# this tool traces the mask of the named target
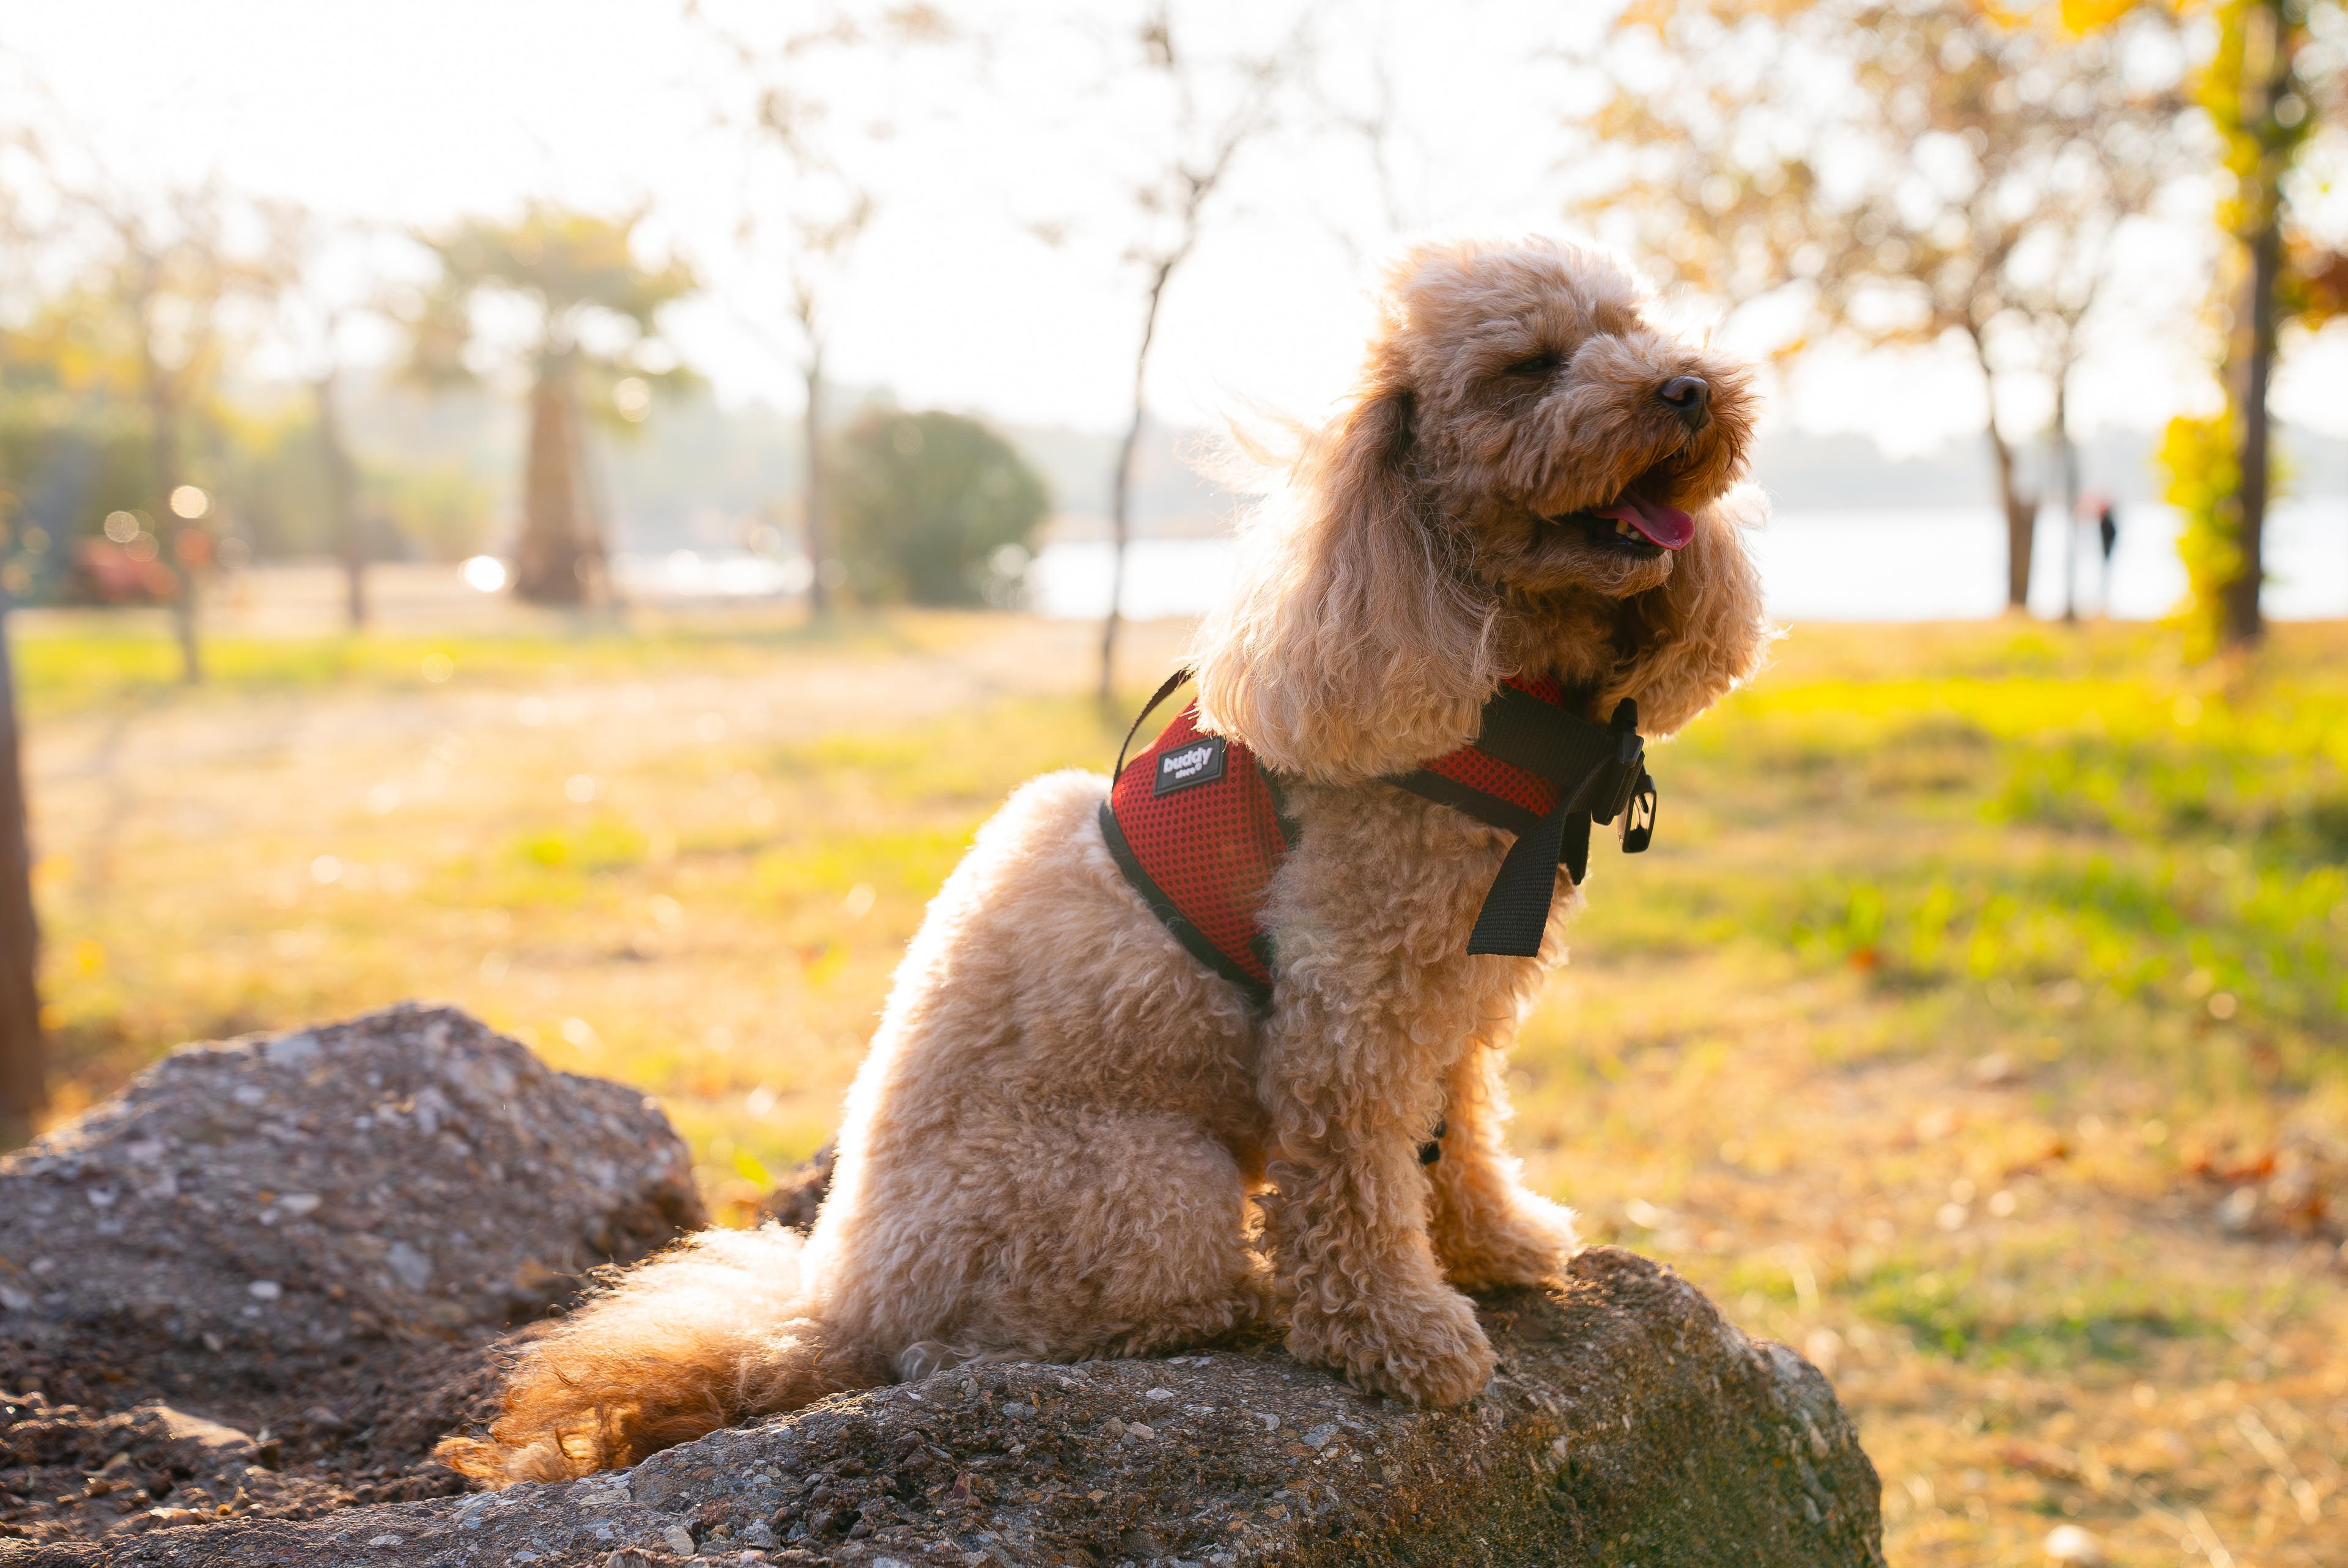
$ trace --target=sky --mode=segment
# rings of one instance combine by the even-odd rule
[[[740,158],[741,138],[717,123],[732,99],[722,59],[681,0],[0,0],[0,80],[38,84],[15,112],[93,150],[128,183],[205,179],[381,225],[427,228],[465,213],[510,213],[534,199],[611,210],[647,208],[646,236],[691,256],[713,286],[674,315],[672,338],[722,398],[796,405],[799,383],[780,269],[735,242],[745,210],[772,215],[781,191]],[[828,367],[839,383],[891,387],[906,404],[968,409],[1018,422],[1113,429],[1128,412],[1142,285],[1124,254],[1135,221],[1121,192],[1163,122],[1164,106],[1108,84],[1109,6],[1054,14],[1031,0],[972,0],[951,8],[990,43],[984,51],[912,59],[850,82],[848,97],[897,130],[872,156],[882,200],[850,272],[829,296]],[[1169,293],[1148,390],[1163,418],[1189,425],[1254,408],[1312,416],[1344,392],[1360,351],[1375,260],[1405,232],[1560,232],[1560,169],[1575,150],[1556,122],[1564,80],[1553,51],[1586,8],[1496,0],[1430,7],[1352,0],[1327,44],[1333,76],[1364,91],[1382,62],[1395,105],[1391,187],[1382,189],[1357,138],[1284,136],[1254,148]],[[2082,425],[2149,426],[2214,395],[2185,334],[2207,261],[2194,193],[2176,222],[2146,227],[2128,249],[2127,297],[2074,394]],[[1861,430],[1897,456],[1978,432],[1983,394],[1955,355],[1817,355],[1781,389],[1774,417],[1805,430]],[[2277,392],[2284,417],[2348,434],[2348,348],[2333,343],[2297,356]],[[1275,8],[1200,0],[1190,36],[1210,53],[1257,39]],[[744,12],[788,15],[792,0],[739,0]],[[2043,416],[2024,398],[2004,411],[2017,429]]]

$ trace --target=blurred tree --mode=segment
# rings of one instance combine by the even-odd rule
[[[2287,249],[2288,267],[2286,278],[2290,313],[2302,327],[2319,332],[2348,318],[2348,251],[2303,237]]]
[[[409,313],[414,369],[428,380],[446,382],[471,375],[469,355],[500,354],[526,368],[530,384],[522,530],[516,552],[514,591],[529,601],[574,604],[602,597],[608,590],[605,533],[589,466],[587,415],[591,407],[623,419],[641,418],[653,387],[685,379],[657,327],[661,310],[698,285],[682,260],[646,267],[633,253],[639,213],[614,220],[541,206],[510,222],[468,219],[422,240],[439,259],[440,276]],[[492,328],[519,313],[525,323],[520,341],[500,340]]]
[[[364,569],[379,561],[412,558],[453,561],[478,552],[488,541],[493,507],[490,487],[460,461],[418,458],[407,462],[363,461],[346,447],[348,501],[339,504],[329,489],[330,443],[322,439],[315,386],[303,384],[294,395],[265,400],[256,395],[227,406],[218,423],[221,442],[214,470],[221,494],[236,498],[238,528],[257,559],[322,555],[347,565],[355,552]],[[348,371],[337,371],[333,407],[340,413]]]
[[[1329,231],[1359,270],[1406,235],[1427,226],[1427,188],[1432,176],[1426,145],[1415,131],[1417,122],[1403,105],[1393,58],[1396,50],[1394,0],[1380,0],[1370,15],[1357,22],[1357,40],[1366,55],[1351,79],[1337,82],[1317,73],[1306,85],[1329,128],[1357,147],[1365,158],[1377,198],[1372,223],[1330,221]]]
[[[788,8],[687,0],[686,13],[705,26],[735,68],[740,97],[726,118],[746,138],[749,162],[736,238],[753,272],[779,279],[797,347],[780,350],[796,363],[805,388],[802,528],[811,575],[808,590],[811,613],[826,614],[841,569],[833,541],[826,365],[834,296],[879,207],[878,186],[870,153],[899,129],[872,87],[875,66],[893,71],[907,48],[947,43],[956,36],[942,12],[920,0],[826,0]],[[740,318],[770,344],[778,341],[757,316]]]
[[[136,405],[59,395],[54,386],[53,367],[36,358],[21,357],[28,345],[26,334],[0,329],[0,477],[13,497],[6,587],[18,602],[38,602],[56,595],[72,570],[82,540],[99,534],[106,516],[116,511],[138,513],[146,506],[147,445],[143,416]]]
[[[311,377],[319,450],[324,471],[328,514],[345,569],[346,620],[352,630],[363,628],[367,620],[366,575],[368,555],[359,507],[357,470],[344,434],[338,405],[339,364],[329,356]],[[337,333],[339,320],[330,319],[324,325],[329,341]]]
[[[2220,287],[2233,293],[2219,373],[2228,405],[2221,419],[2177,421],[2161,448],[2172,496],[2187,517],[2179,548],[2189,578],[2188,620],[2199,644],[2243,647],[2261,639],[2265,521],[2278,476],[2268,401],[2282,329],[2296,316],[2315,326],[2333,313],[2348,262],[2294,221],[2297,188],[2318,189],[2299,169],[2302,155],[2321,122],[2347,123],[2348,6],[2328,0],[2213,0],[2218,42],[2198,77],[2196,97],[2219,134],[2230,184],[2219,200],[2219,222],[2232,242]]]
[[[31,854],[24,789],[12,651],[5,618],[5,588],[0,588],[0,1150],[23,1142],[46,1102],[46,1044],[38,985],[39,929],[31,887]]]
[[[213,423],[217,436],[206,473],[221,497],[235,497],[237,530],[252,551],[263,556],[327,553],[335,548],[322,454],[318,450],[314,408],[307,395],[252,398],[224,405]]]
[[[980,422],[944,412],[872,412],[860,418],[840,444],[837,506],[849,585],[866,601],[905,600],[925,605],[1009,604],[1017,596],[1037,529],[1050,510],[1045,482],[1008,443]]]
[[[0,1151],[26,1142],[46,1102],[46,1048],[38,986],[39,927],[31,886],[31,857],[11,644],[9,575],[0,573]],[[22,210],[21,188],[33,150],[19,136],[0,131],[0,283],[16,284],[36,227]],[[12,476],[0,466],[0,537],[11,548],[21,543],[22,508],[7,487]],[[0,386],[6,381],[7,346],[0,335]]]
[[[486,542],[491,521],[492,499],[489,491],[459,463],[445,462],[421,466],[370,466],[361,477],[355,503],[366,523],[380,535],[373,548],[405,548],[435,561],[456,562],[479,552]]]
[[[1242,153],[1295,118],[1292,89],[1302,80],[1313,56],[1310,11],[1272,46],[1260,52],[1220,53],[1198,47],[1187,27],[1178,37],[1172,0],[1148,0],[1127,33],[1128,85],[1121,82],[1117,97],[1148,104],[1152,128],[1145,136],[1143,156],[1150,161],[1128,187],[1135,229],[1125,259],[1140,279],[1142,309],[1134,357],[1131,414],[1118,452],[1111,497],[1112,565],[1109,600],[1103,622],[1098,695],[1104,706],[1112,699],[1138,446],[1148,417],[1147,374],[1167,290],[1194,251]]]
[[[349,287],[350,268],[333,268],[336,251],[354,252],[360,235],[346,225],[333,224],[295,202],[265,203],[263,213],[270,232],[266,277],[274,305],[278,334],[300,368],[310,392],[322,482],[320,498],[345,575],[346,620],[355,630],[367,621],[366,573],[369,551],[360,504],[358,466],[349,449],[340,407],[345,335],[372,307]]]
[[[232,251],[225,239],[226,199],[212,186],[141,192],[101,181],[68,194],[69,206],[91,219],[102,237],[99,259],[84,286],[52,302],[34,325],[61,384],[103,397],[136,402],[146,416],[148,505],[140,520],[175,580],[171,607],[186,682],[202,681],[198,607],[201,573],[211,562],[212,537],[201,525],[212,498],[191,479],[191,442],[215,413],[221,374],[229,354],[224,315],[231,303],[263,286],[261,271]]]
[[[2149,7],[2111,20],[2108,6],[2011,7],[1991,0],[1794,0],[1761,7],[1729,0],[1633,0],[1599,45],[1596,106],[1570,121],[1592,138],[1575,208],[1664,276],[1735,307],[1766,297],[1796,318],[1787,354],[1830,333],[1869,346],[1962,340],[1982,376],[1989,444],[2008,533],[2008,604],[2025,605],[2039,498],[2024,484],[2015,440],[1999,422],[2000,390],[2015,375],[2041,378],[2053,404],[2051,442],[2075,512],[2077,468],[2069,427],[2069,385],[2120,238],[2186,159],[2179,51],[2170,16]]]
[[[209,534],[198,524],[211,510],[210,496],[191,482],[193,445],[216,414],[220,373],[227,352],[223,313],[253,285],[254,273],[223,241],[225,201],[212,187],[135,192],[98,176],[69,185],[45,159],[39,161],[46,210],[36,225],[6,224],[0,244],[12,264],[36,236],[76,270],[75,281],[61,292],[17,301],[11,327],[0,335],[0,387],[10,405],[9,435],[31,434],[60,467],[99,467],[96,478],[126,486],[113,516],[125,549],[166,578],[185,681],[202,679],[197,610],[200,574],[211,559]],[[0,1141],[22,1135],[44,1102],[45,1062],[36,976],[37,932],[13,674],[5,627],[0,627]],[[141,463],[100,466],[134,408]],[[0,187],[14,198],[26,143],[0,149]],[[23,517],[14,517],[23,545],[65,546]],[[103,487],[77,483],[82,504],[98,498]]]

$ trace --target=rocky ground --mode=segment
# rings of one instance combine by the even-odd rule
[[[1670,1270],[1612,1247],[1582,1254],[1563,1291],[1499,1296],[1481,1306],[1502,1365],[1490,1390],[1461,1410],[1430,1414],[1367,1398],[1258,1342],[1154,1362],[968,1366],[702,1440],[612,1477],[475,1494],[427,1458],[434,1440],[486,1416],[499,1358],[602,1260],[627,1260],[700,1219],[675,1135],[650,1102],[610,1084],[553,1073],[459,1012],[407,1007],[331,1029],[180,1051],[87,1119],[0,1164],[0,1565],[14,1568],[274,1563],[585,1564],[623,1568],[693,1560],[800,1564],[1880,1564],[1877,1478],[1823,1376],[1785,1347],[1751,1342]],[[828,1171],[799,1172],[769,1205],[787,1221],[811,1214]]]
[[[335,1027],[179,1050],[91,1114],[0,1163],[0,1544],[98,1538],[224,1517],[307,1517],[348,1506],[452,1494],[462,1483],[427,1457],[438,1437],[474,1418],[490,1391],[497,1348],[569,1299],[589,1268],[639,1257],[704,1219],[683,1146],[655,1105],[620,1085],[550,1071],[524,1049],[454,1009],[401,1007]]]

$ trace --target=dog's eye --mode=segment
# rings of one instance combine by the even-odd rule
[[[1510,364],[1504,373],[1509,375],[1527,377],[1548,376],[1558,369],[1561,362],[1560,356],[1555,352],[1546,352]]]

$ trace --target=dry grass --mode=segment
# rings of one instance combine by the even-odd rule
[[[2250,670],[2184,670],[2156,631],[1991,627],[1803,630],[1764,682],[1662,754],[1663,835],[1643,862],[1601,852],[1575,959],[1533,1018],[1518,1061],[1519,1143],[1539,1184],[1581,1206],[1591,1229],[1672,1260],[1754,1329],[1799,1345],[1832,1370],[1881,1469],[1895,1563],[2034,1563],[2052,1525],[2075,1520],[2120,1563],[2333,1564],[2348,1553],[2348,1319],[2340,1244],[2348,1183],[2348,627],[2291,629]],[[570,1067],[624,1078],[664,1097],[719,1199],[740,1198],[826,1133],[899,949],[970,832],[1015,781],[1045,766],[1105,764],[1117,738],[1084,699],[1090,631],[1014,620],[891,617],[819,636],[747,619],[719,630],[561,623],[366,640],[252,636],[220,648],[221,683],[183,694],[144,629],[57,620],[24,632],[52,1013],[66,1061],[65,1109],[103,1093],[171,1041],[353,1011],[410,994],[452,997]],[[1137,682],[1171,654],[1178,629],[1149,628],[1133,656]]]

